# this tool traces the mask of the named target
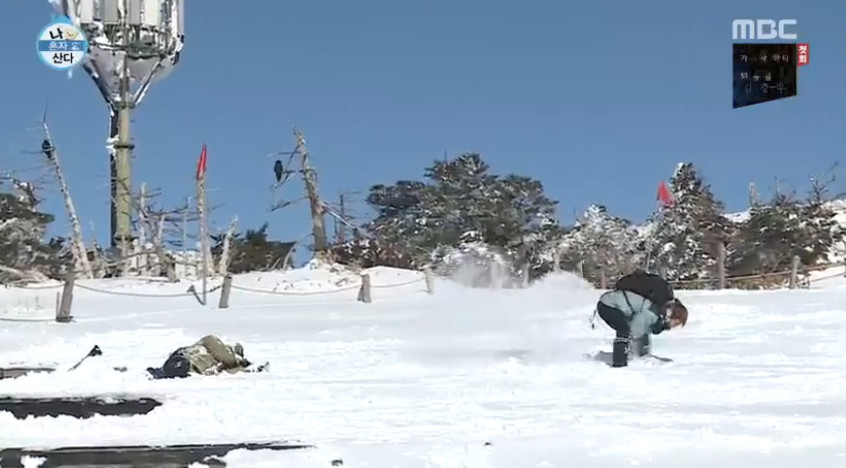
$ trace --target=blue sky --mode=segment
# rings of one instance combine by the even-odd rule
[[[480,152],[497,173],[516,172],[542,179],[550,195],[561,202],[559,213],[566,222],[592,202],[606,204],[614,213],[641,221],[653,208],[658,181],[669,178],[678,161],[695,162],[729,210],[745,209],[749,181],[768,193],[777,177],[803,191],[809,178],[846,155],[846,43],[842,38],[845,2],[753,1],[636,1],[372,0],[360,2],[251,1],[244,2],[191,1],[187,6],[187,43],[178,69],[154,86],[134,115],[135,156],[133,181],[165,190],[164,203],[175,204],[194,192],[193,174],[202,143],[209,144],[209,203],[222,206],[211,217],[215,228],[223,228],[233,215],[239,215],[241,229],[269,222],[272,236],[293,239],[309,231],[306,206],[270,213],[273,153],[293,148],[292,126],[303,129],[319,175],[322,196],[335,200],[341,190],[365,192],[371,184],[421,177],[423,168],[446,153]],[[47,0],[6,0],[2,23],[8,47],[0,92],[0,170],[33,168],[44,161],[24,152],[39,147],[38,121],[48,101],[52,129],[81,218],[94,223],[101,243],[106,243],[108,224],[107,110],[91,80],[81,71],[72,78],[44,66],[34,52],[35,36],[51,18]],[[811,43],[810,65],[799,70],[799,97],[738,110],[731,109],[731,20],[735,18],[798,18],[799,41]],[[61,200],[54,189],[45,208],[59,216],[53,233],[67,233]],[[299,183],[283,193],[299,197]],[[846,182],[838,181],[837,190],[846,191]],[[361,202],[356,212],[368,213]]]

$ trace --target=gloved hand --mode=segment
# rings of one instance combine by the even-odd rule
[[[651,330],[653,334],[658,335],[664,331],[670,329],[670,325],[668,321],[664,318],[660,318],[652,325]]]

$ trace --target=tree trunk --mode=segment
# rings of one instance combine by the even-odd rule
[[[235,216],[230,223],[229,227],[224,237],[221,255],[219,260],[218,269],[218,274],[222,276],[226,276],[228,271],[228,267],[230,259],[231,240],[233,236],[239,218]]]

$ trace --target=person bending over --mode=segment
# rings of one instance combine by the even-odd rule
[[[597,305],[597,312],[601,319],[616,332],[612,355],[612,367],[627,367],[629,354],[643,356],[651,353],[651,336],[685,325],[687,321],[688,311],[681,301],[675,298],[671,285],[662,277],[642,271],[637,271],[618,279],[614,289],[601,295]]]

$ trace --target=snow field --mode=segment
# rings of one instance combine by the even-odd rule
[[[19,420],[0,412],[0,445],[35,447],[112,444],[166,444],[245,441],[296,440],[316,445],[318,449],[286,452],[232,452],[225,458],[230,466],[329,466],[333,459],[343,459],[345,467],[548,467],[691,466],[844,467],[846,459],[846,288],[753,292],[678,292],[692,312],[687,328],[655,337],[655,353],[677,360],[670,364],[636,360],[628,369],[614,369],[583,358],[583,353],[610,348],[611,331],[601,323],[592,331],[587,323],[599,292],[566,273],[524,290],[474,291],[440,280],[433,296],[424,293],[419,273],[382,269],[372,272],[374,286],[407,284],[394,288],[373,288],[373,304],[356,303],[356,276],[316,267],[280,274],[254,274],[235,277],[236,286],[305,295],[276,295],[233,289],[230,310],[199,306],[193,297],[128,297],[78,289],[74,299],[75,323],[0,321],[0,363],[55,364],[66,370],[97,343],[105,353],[75,370],[0,381],[0,395],[135,394],[160,397],[165,405],[142,417],[76,419],[66,417]],[[144,368],[162,363],[170,351],[210,333],[242,343],[254,363],[271,362],[269,373],[154,381],[146,380]],[[184,293],[188,284],[88,281],[95,288],[149,294]],[[55,291],[0,289],[1,304],[24,303],[35,295],[54,296]],[[40,318],[52,317],[52,301],[48,303]],[[112,366],[128,366],[126,373],[111,372]],[[830,287],[846,282],[829,279]]]

